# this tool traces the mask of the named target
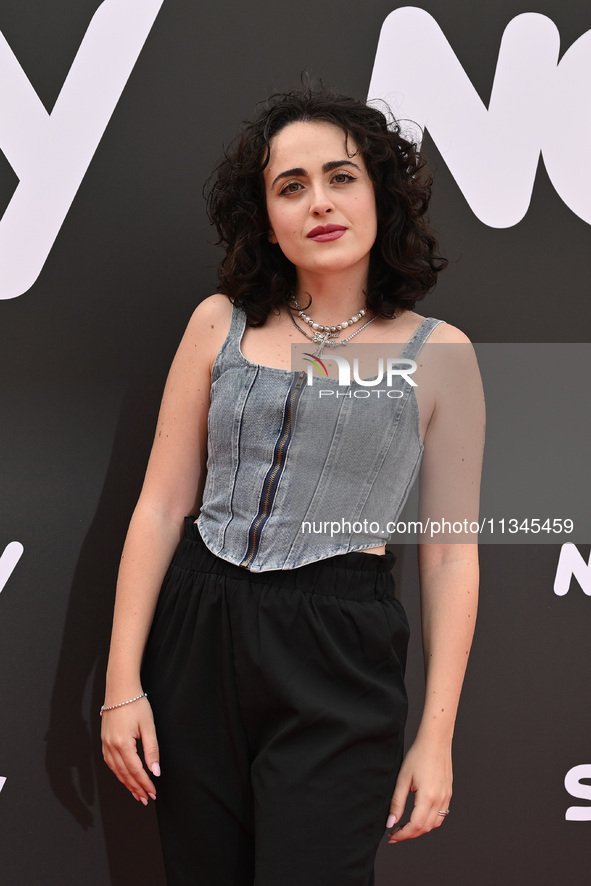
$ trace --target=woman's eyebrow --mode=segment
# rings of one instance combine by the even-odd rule
[[[339,160],[335,161],[330,161],[324,164],[322,168],[325,173],[331,171],[336,168],[343,166],[350,166],[356,169],[361,173],[361,168],[353,162],[349,160]]]
[[[285,171],[277,175],[273,181],[271,187],[273,188],[277,182],[281,179],[293,176],[304,176],[307,174],[305,169],[300,167],[298,168],[293,168]]]
[[[326,162],[322,167],[323,174],[329,172],[336,168],[347,166],[353,167],[361,173],[361,168],[356,164],[349,160],[335,160]],[[307,176],[307,171],[301,167],[297,167],[285,171],[277,175],[271,186],[272,189],[279,180],[293,176]]]

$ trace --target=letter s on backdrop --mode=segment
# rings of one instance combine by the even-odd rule
[[[567,792],[573,797],[590,801],[590,805],[584,806],[570,806],[567,810],[565,816],[566,820],[577,821],[591,821],[591,785],[582,784],[580,779],[591,779],[591,764],[581,764],[570,769],[566,774],[564,782]]]

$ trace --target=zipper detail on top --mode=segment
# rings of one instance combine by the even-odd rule
[[[284,410],[283,423],[275,446],[272,462],[264,481],[261,494],[258,512],[250,527],[247,553],[240,566],[247,569],[255,556],[259,545],[261,531],[270,514],[279,481],[284,467],[286,454],[292,435],[293,414],[294,406],[301,393],[304,381],[307,375],[306,371],[300,371],[295,380]]]

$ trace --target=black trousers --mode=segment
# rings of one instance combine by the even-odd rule
[[[169,886],[372,886],[373,862],[382,836],[401,759],[407,704],[403,679],[409,628],[401,603],[394,597],[391,551],[384,556],[353,552],[291,570],[253,573],[218,558],[207,549],[192,518],[187,518],[185,533],[164,580],[144,658],[143,681],[154,710],[161,753],[162,776],[157,780],[157,811]]]

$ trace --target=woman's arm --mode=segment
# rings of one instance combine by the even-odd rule
[[[392,832],[390,842],[416,837],[442,824],[452,794],[452,738],[459,700],[476,620],[479,575],[477,532],[453,533],[452,526],[478,527],[479,492],[485,421],[482,387],[473,349],[463,334],[449,326],[440,331],[440,344],[434,343],[422,357],[424,363],[423,384],[432,386],[433,411],[426,434],[421,476],[420,517],[424,527],[430,526],[418,548],[422,631],[425,669],[425,702],[418,732],[403,762],[391,804],[391,814],[400,822],[409,791],[416,794],[410,821]]]
[[[391,842],[416,837],[442,824],[445,818],[437,813],[448,810],[452,789],[452,772],[451,751],[453,731],[461,689],[475,625],[478,593],[478,561],[476,544],[448,545],[424,544],[419,547],[423,646],[425,666],[425,699],[423,712],[417,735],[404,760],[392,800],[390,811],[398,822],[403,814],[408,792],[415,792],[415,801],[410,821],[403,827],[392,832]]]
[[[105,706],[117,705],[141,694],[140,671],[143,653],[162,581],[182,532],[183,518],[199,506],[205,479],[207,448],[207,418],[210,400],[211,368],[229,326],[231,306],[225,296],[213,296],[199,305],[190,321],[173,362],[165,387],[153,446],[139,500],[131,520],[123,551],[117,585],[110,653],[107,671]],[[155,796],[154,784],[142,764],[136,748],[136,740],[141,740],[147,766],[158,775],[158,748],[151,709],[147,698],[132,703],[104,712],[102,719],[103,752],[106,761],[115,774],[137,798],[146,804],[148,796]]]

